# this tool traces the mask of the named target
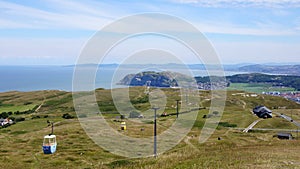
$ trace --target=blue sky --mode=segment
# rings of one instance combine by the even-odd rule
[[[0,1],[0,65],[56,65],[75,64],[81,50],[92,35],[106,25],[121,17],[147,12],[156,12],[173,15],[183,19],[189,22],[195,26],[205,35],[215,48],[223,64],[238,63],[266,63],[275,62],[279,63],[296,62],[300,63],[299,59],[300,53],[300,0],[187,0],[176,0],[148,1],[144,0],[128,1],[96,1],[92,0],[82,1],[68,1],[52,0],[24,1],[13,0],[9,1]],[[119,60],[110,59],[109,62],[119,62]]]

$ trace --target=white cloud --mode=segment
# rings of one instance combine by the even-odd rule
[[[201,22],[195,23],[195,25],[201,32],[208,33],[219,33],[223,34],[240,35],[247,35],[268,36],[276,36],[295,35],[299,35],[299,31],[295,29],[287,28],[282,28],[282,26],[274,24],[274,25],[263,24],[257,23],[257,24],[250,27],[243,26],[236,24],[228,22],[216,22],[210,21],[212,22]]]
[[[112,20],[114,15],[110,13],[101,12],[101,10],[97,10],[97,6],[94,7],[85,5],[81,3],[62,1],[51,1],[51,4],[48,5],[51,6],[55,9],[49,13],[49,11],[13,3],[0,1],[1,9],[0,10],[2,17],[0,21],[0,28],[24,28],[47,29],[55,29],[66,28],[92,30],[97,30],[106,23]]]
[[[278,8],[293,8],[300,7],[300,0],[171,0],[171,2],[186,4],[191,4],[203,7],[231,7],[238,8],[243,7],[241,8],[254,7],[259,7]]]
[[[151,12],[152,11],[160,11],[184,18],[189,22],[197,27],[202,33],[214,33],[228,35],[246,35],[267,36],[263,37],[243,40],[243,36],[235,36],[235,44],[227,43],[221,44],[226,41],[222,35],[218,36],[216,41],[217,47],[221,57],[228,61],[235,61],[236,57],[243,56],[243,61],[253,60],[257,57],[264,61],[277,56],[278,60],[285,57],[289,57],[285,60],[298,60],[299,44],[269,43],[260,42],[260,39],[278,37],[277,42],[281,39],[288,43],[291,37],[300,35],[300,19],[296,20],[299,14],[296,10],[289,10],[289,8],[295,8],[300,7],[300,0],[191,0],[185,1],[171,0],[177,4],[163,3],[157,4],[162,6],[157,7],[146,2],[140,2],[131,6],[123,6],[125,2],[103,2],[90,0],[88,1],[70,1],[50,0],[43,1],[43,5],[23,5],[5,1],[0,1],[0,29],[13,29],[13,31],[22,31],[22,29],[41,29],[46,30],[45,33],[49,32],[56,37],[51,38],[47,35],[35,34],[31,32],[34,37],[26,39],[23,37],[9,38],[9,35],[4,36],[8,38],[0,38],[0,59],[7,58],[55,58],[59,60],[60,58],[68,58],[73,61],[78,56],[85,39],[79,39],[74,31],[67,36],[75,38],[66,39],[56,38],[62,34],[58,34],[54,33],[50,30],[74,30],[78,31],[87,30],[96,31],[118,18],[126,16],[141,11]],[[151,27],[144,23],[155,23],[155,18],[139,18],[137,22],[130,24],[127,30],[121,28],[126,26],[122,25],[111,32],[127,33],[141,25],[147,28]],[[161,24],[167,24],[172,31],[177,31],[184,34],[182,27],[174,22],[167,20],[152,26],[159,26]],[[186,5],[181,6],[176,3],[192,4],[196,6],[207,7],[215,7],[218,9],[207,9],[203,10]],[[272,7],[272,9],[254,10],[247,10],[246,7]],[[239,10],[227,11],[226,7],[230,8],[232,7],[236,8],[245,7],[245,9]],[[241,43],[248,40],[252,43]],[[236,13],[236,11],[245,11],[242,13]],[[258,10],[257,14],[250,13]],[[191,33],[191,30],[183,30],[185,31]]]
[[[67,29],[90,30],[95,31],[118,18],[133,12],[126,8],[121,8],[121,4],[117,5],[95,1],[82,2],[70,1],[50,0],[52,1],[46,1],[46,6],[50,9],[44,10],[41,8],[36,8],[13,3],[0,1],[0,7],[1,5],[0,13],[2,17],[0,20],[0,28],[12,28],[47,29]],[[287,25],[281,26],[278,24],[274,24],[270,22],[264,24],[257,22],[250,26],[243,26],[239,23],[234,23],[230,20],[219,20],[208,19],[199,21],[193,18],[192,24],[196,25],[202,32],[209,33],[215,33],[245,35],[290,35],[299,34],[299,30],[294,27],[292,28]],[[262,5],[262,6],[278,4],[290,6],[292,4],[295,6],[300,5],[300,0],[213,0],[215,1],[207,0],[185,0],[187,1],[172,0],[181,3],[193,3],[201,6],[222,7],[226,6],[231,7],[245,6],[246,5],[257,6]],[[146,3],[140,3],[139,5],[142,9],[148,9]],[[281,10],[278,15],[287,15],[287,11]],[[177,10],[177,16],[181,15],[180,11]]]

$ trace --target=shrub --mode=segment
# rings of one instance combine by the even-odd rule
[[[134,104],[145,103],[149,102],[149,97],[147,96],[143,96],[145,97],[140,97],[134,100],[131,100],[131,103]]]
[[[108,164],[108,166],[112,167],[110,168],[120,167],[131,166],[132,164],[133,163],[129,160],[116,160],[118,161],[114,161]]]
[[[0,118],[4,118],[4,119],[8,117],[10,115],[6,112],[2,112],[0,115]]]
[[[26,102],[23,104],[26,105],[32,104],[32,102],[28,102],[30,101]]]
[[[18,117],[14,120],[17,122],[25,121],[25,118],[23,117]]]
[[[37,116],[33,116],[32,119],[40,118],[40,116],[38,114]]]
[[[232,124],[227,122],[219,122],[219,126],[228,127],[237,127],[237,125],[236,124]]]
[[[218,115],[220,113],[218,111],[214,111],[213,113],[214,115]]]
[[[67,119],[71,119],[75,117],[69,114],[70,113],[66,113],[64,114],[63,114],[62,118]]]

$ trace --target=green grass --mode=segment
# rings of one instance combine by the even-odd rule
[[[282,88],[278,87],[272,87],[272,85],[271,84],[259,83],[231,83],[227,90],[242,90],[248,92],[258,93],[267,92],[277,91],[281,92],[294,91],[296,90],[294,88],[286,87]]]
[[[272,117],[274,118],[266,119],[265,119],[257,123],[257,125],[253,128],[259,128],[276,129],[296,129],[296,126],[290,122],[282,118],[278,117]]]
[[[31,104],[27,105],[12,105],[4,106],[0,106],[0,113],[3,112],[12,112],[21,111],[19,112],[29,110],[33,109],[36,105],[34,104]]]
[[[115,168],[125,169],[130,168],[176,168],[181,169],[192,168],[299,168],[300,140],[280,140],[273,136],[279,131],[254,132],[245,133],[230,127],[244,128],[259,118],[250,112],[254,105],[261,103],[270,108],[277,106],[293,107],[293,109],[278,109],[272,110],[287,114],[293,111],[294,120],[300,119],[300,105],[282,98],[269,96],[246,97],[231,94],[241,93],[238,91],[228,91],[225,110],[218,128],[206,142],[201,144],[198,141],[201,131],[206,119],[202,116],[209,113],[209,108],[200,110],[191,132],[178,145],[155,158],[142,158],[132,159],[114,155],[98,146],[86,134],[77,119],[63,119],[61,115],[68,113],[75,116],[72,100],[69,93],[57,91],[39,91],[26,93],[21,92],[5,93],[0,93],[0,100],[4,105],[23,106],[27,102],[37,105],[45,100],[45,104],[38,112],[31,115],[19,115],[26,117],[26,120],[0,130],[0,163],[7,168],[102,168],[106,169]],[[153,136],[153,125],[151,120],[145,119],[140,123],[126,119],[127,131],[122,133],[128,136],[140,138]],[[47,120],[54,121],[54,132],[57,136],[58,143],[57,152],[51,155],[45,155],[42,151],[42,143],[44,135],[50,133],[51,129],[46,122]],[[259,122],[256,127],[292,129],[296,127],[282,119],[276,117]],[[149,103],[139,99],[144,97],[143,88],[130,88],[130,98],[138,102],[134,105],[140,110],[149,109]],[[104,108],[114,105],[106,103],[113,103],[109,90],[97,90],[96,94],[98,104]],[[176,98],[180,92],[169,89],[162,89],[168,97],[166,112],[171,113],[175,111]],[[158,134],[164,131],[175,122],[176,116],[158,117]],[[120,132],[120,122],[116,121],[116,117],[121,115],[117,112],[106,112],[104,116],[111,127],[115,128],[116,132]],[[209,100],[203,100],[211,97],[209,91],[204,91],[200,93],[203,105],[209,105]],[[41,116],[32,120],[31,116]],[[123,146],[122,142],[115,146]],[[47,119],[42,117],[48,115]],[[145,128],[142,133],[141,128]]]

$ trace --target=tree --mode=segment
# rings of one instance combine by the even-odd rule
[[[4,118],[4,119],[8,117],[10,115],[6,112],[2,112],[0,115],[0,118]]]
[[[23,117],[17,117],[15,120],[15,122],[25,121],[25,118]]]

